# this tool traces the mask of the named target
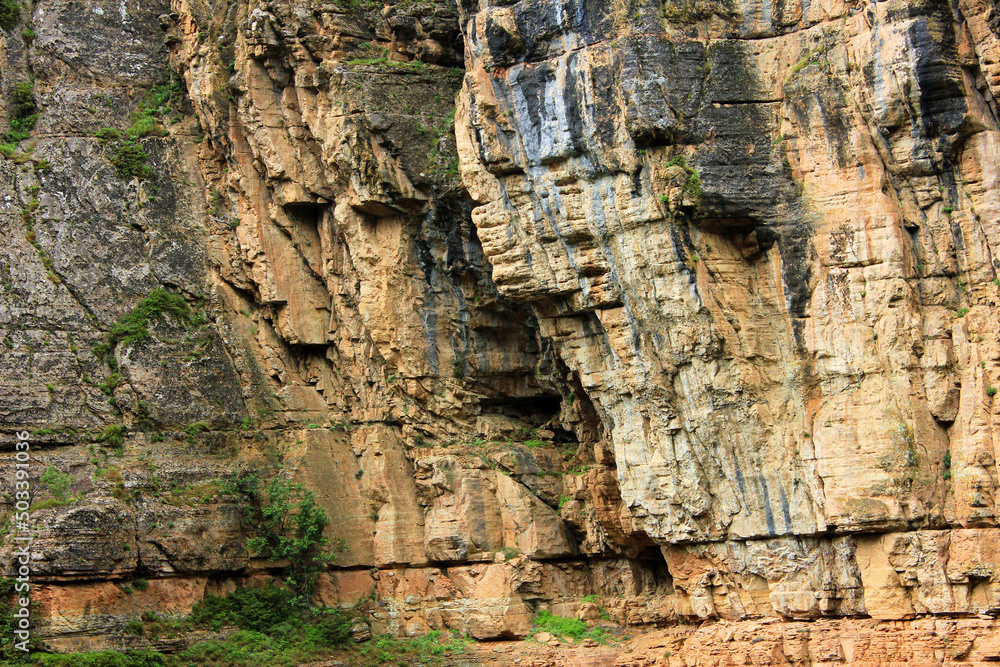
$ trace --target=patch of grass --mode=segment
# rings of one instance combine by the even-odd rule
[[[535,617],[531,635],[541,632],[546,632],[557,637],[567,637],[577,640],[588,638],[600,641],[607,632],[601,627],[591,628],[584,621],[555,615],[543,609]]]
[[[161,83],[154,85],[132,115],[131,124],[124,132],[113,128],[102,128],[95,135],[109,151],[108,158],[120,178],[129,179],[149,180],[155,177],[155,172],[148,164],[149,156],[139,139],[150,136],[162,136],[168,134],[160,120],[177,106],[182,93],[180,80],[175,76],[168,76]]]
[[[30,506],[30,511],[42,510],[54,507],[61,507],[76,502],[77,498],[75,497],[63,498],[65,499],[51,498],[33,502]]]
[[[160,667],[168,664],[164,655],[152,650],[146,650],[121,653],[109,650],[92,652],[67,654],[35,654],[34,658],[41,667]]]
[[[155,171],[147,164],[149,157],[142,145],[133,139],[125,139],[114,143],[109,160],[115,168],[117,175],[123,179],[137,178],[139,180],[145,180],[155,177]]]
[[[195,484],[188,484],[172,490],[162,498],[162,502],[174,506],[191,506],[207,504],[211,498],[223,492],[223,483],[217,479]]]
[[[195,422],[185,427],[184,431],[189,435],[187,436],[193,436],[198,434],[204,432],[210,431],[210,425],[204,422]]]
[[[499,552],[503,554],[505,562],[509,561],[523,553],[521,550],[515,547],[511,547],[503,547]]]
[[[420,637],[405,640],[389,635],[378,637],[360,649],[361,659],[357,664],[361,667],[376,665],[440,664],[442,658],[462,654],[466,649],[469,641],[455,634],[439,631],[433,631]]]

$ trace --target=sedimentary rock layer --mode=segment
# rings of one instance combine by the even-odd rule
[[[247,550],[246,500],[227,482],[241,474],[289,477],[311,489],[331,519],[326,534],[341,549],[318,585],[324,603],[364,606],[375,629],[410,635],[447,627],[481,639],[524,636],[539,609],[641,627],[707,619],[817,619],[862,635],[904,618],[906,642],[935,651],[936,615],[975,629],[964,656],[989,656],[998,598],[994,408],[999,366],[997,261],[1000,26],[992,3],[967,1],[846,3],[528,0],[447,5],[181,0],[118,4],[39,0],[24,16],[35,32],[6,31],[0,51],[7,120],[17,120],[17,84],[33,81],[36,129],[0,162],[3,359],[2,429],[33,431],[37,569],[46,638],[58,650],[144,644],[120,629],[150,607],[181,616],[203,597],[274,577],[282,567]],[[7,453],[0,469],[6,512],[13,508],[13,458]],[[776,623],[766,629],[785,636],[800,625]],[[0,554],[10,564],[10,536]]]

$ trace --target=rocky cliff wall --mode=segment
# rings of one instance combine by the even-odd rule
[[[207,593],[221,593],[278,571],[248,551],[242,499],[223,483],[235,474],[285,475],[307,484],[331,517],[328,536],[347,545],[319,583],[327,604],[365,605],[375,629],[410,635],[448,627],[483,639],[524,636],[537,609],[594,618],[597,594],[612,621],[639,626],[718,619],[975,617],[1000,610],[996,565],[994,402],[1000,364],[996,299],[998,21],[990,3],[547,2],[448,5],[183,1],[120,4],[42,1],[2,41],[7,118],[16,118],[15,86],[32,78],[39,115],[34,132],[0,164],[4,200],[3,429],[34,431],[38,577],[45,637],[58,650],[144,644],[121,629],[150,607],[182,615]],[[148,335],[124,335],[163,286],[184,298],[191,315],[143,318]],[[977,619],[963,657],[990,658],[994,624]],[[14,477],[9,453],[0,478],[10,512]],[[937,626],[892,625],[908,643]]]
[[[472,211],[500,293],[531,304],[547,337],[593,401],[613,447],[621,495],[635,526],[661,544],[685,612],[701,616],[865,614],[897,619],[917,613],[982,613],[997,605],[980,573],[991,566],[995,504],[994,401],[997,357],[996,198],[995,8],[978,4],[887,3],[773,3],[516,3],[462,5],[470,65],[460,100],[458,135],[464,182],[479,206]]]

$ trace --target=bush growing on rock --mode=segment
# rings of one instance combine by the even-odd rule
[[[20,5],[12,0],[0,0],[0,27],[4,30],[10,30],[15,27],[19,19],[21,10]]]

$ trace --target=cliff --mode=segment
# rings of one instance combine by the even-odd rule
[[[6,119],[12,129],[35,126],[1,145],[3,377],[0,416],[8,445],[0,471],[5,514],[14,511],[13,432],[31,430],[40,633],[58,651],[149,646],[123,629],[150,609],[182,616],[199,600],[275,575],[281,566],[247,548],[246,499],[227,482],[237,476],[288,477],[311,489],[330,518],[325,534],[342,547],[317,581],[322,603],[363,607],[374,631],[413,636],[448,628],[484,640],[525,637],[538,610],[591,619],[601,612],[623,627],[670,627],[648,664],[724,664],[741,650],[756,664],[963,664],[1000,658],[995,402],[1000,376],[999,108],[1000,14],[985,0],[902,2],[528,0],[450,4],[183,0],[114,3],[37,0],[4,35],[0,50]],[[7,567],[15,544],[8,533],[0,557]]]

